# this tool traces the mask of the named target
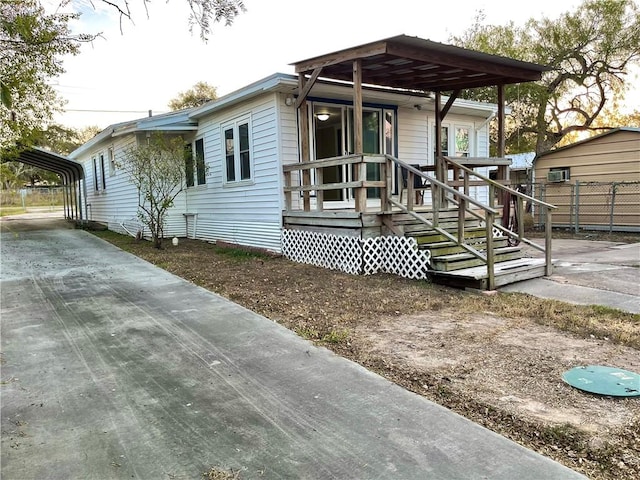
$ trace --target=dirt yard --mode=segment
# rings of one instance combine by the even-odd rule
[[[222,248],[198,241],[182,240],[177,248],[167,242],[163,251],[154,250],[150,244],[106,232],[97,232],[100,236],[165,269],[247,307],[437,403],[595,479],[640,479],[640,398],[617,399],[583,393],[562,382],[561,373],[577,365],[604,364],[640,372],[640,315],[627,314],[606,308],[577,306],[520,294],[475,294],[386,275],[358,277],[289,262],[284,259]]]

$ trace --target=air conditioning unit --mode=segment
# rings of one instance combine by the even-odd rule
[[[547,181],[555,183],[567,181],[569,178],[569,172],[566,170],[552,170],[554,171],[549,171],[547,174]]]

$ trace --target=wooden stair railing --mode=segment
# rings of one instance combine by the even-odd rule
[[[487,266],[487,285],[490,290],[495,289],[495,268],[496,252],[494,246],[494,228],[506,235],[515,237],[519,240],[545,253],[545,275],[549,276],[552,272],[551,247],[551,210],[556,207],[523,194],[481,175],[462,163],[443,156],[444,161],[453,168],[455,172],[463,172],[462,182],[458,186],[464,186],[463,191],[441,182],[418,169],[390,155],[385,155],[387,161],[408,171],[408,184],[407,207],[391,197],[391,191],[387,190],[387,203],[426,225],[480,260]],[[518,211],[522,214],[522,202],[529,201],[545,210],[545,247],[538,245],[524,237],[523,222],[520,222],[519,232],[512,232],[496,221],[500,212],[495,207],[496,192],[513,195],[517,198]],[[412,187],[414,175],[418,175],[428,182],[432,193],[433,217],[429,219],[413,210],[412,200],[413,192]],[[472,215],[484,223],[486,243],[484,250],[479,250],[466,241],[465,226],[467,215]],[[441,204],[441,200],[446,194],[447,200],[458,206],[458,229],[453,233],[439,227],[439,212],[445,206]],[[489,186],[489,206],[469,196],[469,188],[472,176],[476,178],[473,184],[481,183]],[[474,159],[473,165],[477,166],[484,161],[486,166],[491,159]]]

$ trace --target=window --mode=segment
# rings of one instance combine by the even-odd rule
[[[445,126],[441,126],[441,144],[442,156],[449,156],[449,127]],[[436,139],[436,130],[434,125],[433,133],[434,131],[433,139],[434,151],[433,149],[434,155],[434,160],[436,157],[436,147],[435,143]]]
[[[202,185],[206,183],[206,173],[204,153],[204,144],[203,139],[198,139],[195,143],[196,168],[197,184]]]
[[[193,150],[192,145],[189,143],[185,144],[184,151],[185,169],[185,173],[186,187],[194,187],[194,165]]]
[[[99,190],[99,186],[97,159],[96,157],[92,157],[93,175],[94,191],[98,192]]]
[[[471,127],[464,125],[443,125],[441,128],[441,143],[442,155],[444,156],[467,157],[472,156]],[[434,144],[433,150],[435,159],[435,125],[433,131],[433,136]]]
[[[109,172],[110,176],[114,176],[116,172],[116,165],[113,147],[110,147],[107,152],[109,165]]]
[[[103,190],[106,190],[106,186],[105,165],[105,157],[104,153],[100,153],[99,157],[100,161],[100,171],[101,185]]]
[[[251,152],[251,142],[249,121],[246,119],[242,119],[223,126],[224,151],[226,178],[227,183],[252,179]]]
[[[470,143],[469,128],[465,127],[460,127],[456,126],[455,131],[455,157],[469,157]]]

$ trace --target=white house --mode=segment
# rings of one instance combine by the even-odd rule
[[[293,102],[298,83],[297,75],[277,73],[198,108],[149,117],[110,126],[71,154],[70,158],[83,163],[86,173],[87,209],[89,220],[106,223],[110,229],[124,233],[137,231],[137,192],[117,164],[122,163],[125,147],[145,140],[152,131],[181,136],[192,146],[194,158],[202,158],[203,162],[194,161],[183,193],[179,195],[170,213],[164,235],[194,238],[211,241],[218,240],[280,252],[284,204],[282,166],[300,162],[300,154],[296,112]],[[366,132],[365,147],[367,152],[388,154],[415,165],[434,165],[435,112],[432,97],[411,92],[364,88],[363,99]],[[353,105],[349,100],[352,88],[335,82],[324,81],[317,84],[310,101],[311,142],[314,159],[340,156],[353,151]],[[487,157],[489,152],[488,123],[496,109],[495,105],[456,100],[443,126],[443,151],[456,156]],[[325,209],[339,208],[354,204],[353,194],[347,189],[325,194]],[[329,174],[338,182],[352,173],[335,167]],[[476,187],[470,192],[474,198],[486,202],[487,189]]]
[[[106,223],[110,229],[133,234],[140,229],[136,218],[137,193],[119,166],[127,146],[142,142],[153,132],[180,136],[193,154],[185,166],[185,189],[176,200],[165,229],[165,235],[224,242],[284,253],[291,258],[357,273],[387,271],[421,279],[430,272],[451,270],[473,265],[486,265],[482,286],[495,287],[494,263],[514,259],[516,253],[491,240],[495,234],[522,237],[522,231],[511,232],[501,224],[495,201],[510,193],[501,183],[489,181],[489,168],[498,166],[497,179],[504,182],[509,159],[489,159],[489,122],[495,118],[501,132],[505,121],[505,105],[480,103],[457,98],[464,88],[497,86],[502,99],[504,85],[539,79],[545,67],[402,35],[295,63],[296,75],[277,73],[195,109],[174,112],[110,126],[69,156],[84,165],[86,180],[86,210],[89,220]],[[460,266],[434,261],[436,250],[418,244],[452,240]],[[423,205],[414,205],[414,185],[429,192]],[[519,266],[508,266],[521,279],[528,277]],[[479,241],[470,229],[480,230],[487,240]],[[504,157],[503,143],[498,143],[499,157]],[[408,191],[402,200],[403,178]],[[551,272],[549,256],[545,273]]]

